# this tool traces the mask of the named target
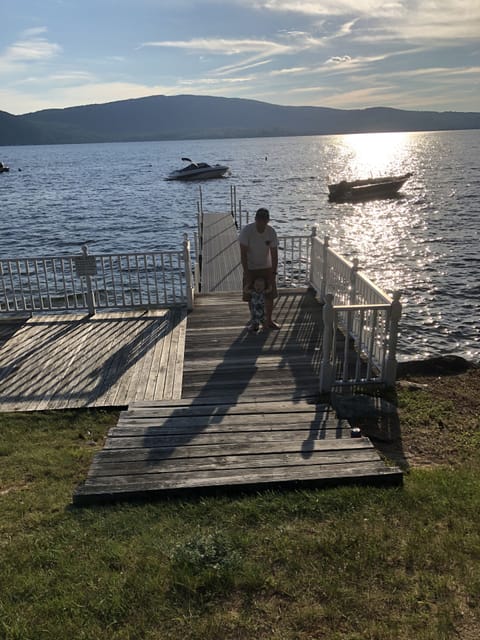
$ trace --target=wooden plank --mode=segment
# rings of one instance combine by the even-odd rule
[[[147,475],[173,473],[196,473],[206,471],[214,471],[220,469],[236,470],[250,473],[256,470],[264,470],[268,468],[283,469],[288,473],[289,467],[308,466],[316,466],[326,464],[339,464],[348,463],[352,465],[373,461],[378,463],[378,457],[375,451],[366,448],[357,450],[323,451],[308,450],[308,457],[299,452],[292,451],[281,453],[275,452],[264,454],[259,453],[244,455],[234,455],[222,454],[218,456],[214,456],[191,458],[173,458],[152,460],[110,461],[106,464],[104,460],[93,462],[89,475],[97,479],[120,475],[127,476]]]
[[[245,475],[233,470],[229,472],[225,470],[194,476],[175,474],[162,474],[161,478],[147,475],[137,476],[133,482],[122,476],[112,476],[107,483],[102,479],[98,481],[88,481],[76,491],[73,497],[74,503],[79,505],[105,501],[162,496],[172,492],[176,494],[186,490],[189,494],[192,490],[220,489],[229,489],[256,490],[266,486],[286,487],[297,486],[299,482],[306,486],[322,486],[361,480],[376,483],[397,485],[402,482],[398,470],[387,468],[381,463],[370,462],[353,465],[347,464],[321,465],[310,467],[292,467],[287,475],[284,469],[271,469]]]
[[[259,414],[254,420],[249,414],[229,416],[228,420],[220,418],[216,415],[195,417],[153,418],[119,420],[117,426],[110,428],[109,435],[147,435],[162,434],[168,432],[180,433],[183,431],[188,432],[201,429],[205,431],[219,431],[235,429],[237,431],[247,431],[259,429],[280,430],[286,430],[295,429],[298,425],[328,429],[347,428],[348,422],[336,419],[328,420],[324,414],[309,414],[300,413],[279,416]]]
[[[173,448],[171,446],[141,447],[131,449],[119,447],[104,449],[95,456],[94,467],[98,468],[111,462],[132,461],[150,462],[166,459],[187,459],[232,456],[271,455],[301,452],[306,455],[314,451],[331,452],[331,454],[350,451],[371,450],[379,460],[378,454],[374,449],[368,438],[356,438],[321,440],[309,438],[305,439],[300,436],[292,436],[290,440],[285,438],[274,441],[261,440],[254,442],[247,440],[240,442],[234,438],[206,446],[194,442]]]
[[[306,413],[313,414],[325,412],[325,405],[318,405],[319,409],[315,409],[317,405],[302,401],[290,403],[282,399],[278,401],[240,402],[236,404],[234,396],[230,401],[221,398],[218,403],[205,398],[195,397],[190,403],[188,399],[183,399],[181,403],[170,406],[160,403],[150,403],[143,405],[137,402],[133,408],[123,411],[120,415],[121,419],[132,417],[171,417],[173,413],[177,417],[185,416],[189,417],[211,415],[221,416],[259,414],[264,413],[268,415],[279,414]],[[152,408],[156,413],[152,416]]]
[[[197,446],[202,446],[220,444],[226,442],[230,437],[235,443],[262,442],[270,442],[273,447],[275,442],[285,441],[286,436],[285,432],[268,430],[264,431],[244,432],[237,432],[234,438],[226,434],[219,432],[198,432],[193,435],[192,434],[154,435],[115,437],[107,439],[104,445],[104,449],[123,448],[121,449],[141,448],[176,447],[193,443]],[[310,428],[305,428],[302,437],[300,429],[296,431],[297,437],[300,436],[301,441],[307,440],[312,436]]]

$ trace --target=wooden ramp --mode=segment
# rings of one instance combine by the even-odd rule
[[[240,261],[240,250],[238,240],[238,231],[231,213],[203,213],[202,245],[201,293],[236,292],[242,291],[242,269]]]
[[[242,402],[233,399],[230,404],[223,398],[220,402],[195,399],[165,402],[137,403],[121,414],[118,425],[110,430],[104,449],[96,455],[85,483],[78,488],[73,497],[74,504],[81,505],[119,500],[144,499],[175,494],[206,493],[231,490],[244,491],[276,487],[322,486],[351,482],[359,482],[389,485],[402,483],[402,474],[398,468],[386,466],[368,438],[351,438],[348,422],[338,420],[327,406],[300,401],[264,400],[260,398]]]

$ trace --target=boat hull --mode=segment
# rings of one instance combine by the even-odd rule
[[[222,177],[229,171],[229,167],[221,165],[216,165],[204,168],[200,167],[195,169],[185,169],[172,172],[167,178],[167,180],[178,180],[185,181],[202,180],[218,178]]]
[[[411,176],[411,172],[400,176],[393,176],[368,180],[345,181],[335,184],[328,185],[329,191],[329,200],[332,202],[341,202],[371,199],[379,199],[395,197],[400,189]]]

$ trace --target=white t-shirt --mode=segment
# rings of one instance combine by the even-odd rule
[[[244,226],[239,235],[239,240],[240,244],[248,247],[247,258],[248,268],[252,270],[270,268],[272,265],[270,248],[278,248],[278,241],[276,232],[271,226],[267,225],[263,233],[258,233],[255,222]]]

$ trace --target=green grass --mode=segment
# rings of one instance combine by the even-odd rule
[[[406,476],[404,488],[341,487],[336,489],[261,493],[248,496],[172,499],[151,503],[75,508],[70,503],[75,486],[84,478],[94,452],[102,446],[102,436],[118,416],[98,410],[28,414],[0,414],[0,638],[7,640],[93,639],[97,640],[236,639],[428,640],[480,637],[480,478],[478,460],[460,467],[415,470]]]

